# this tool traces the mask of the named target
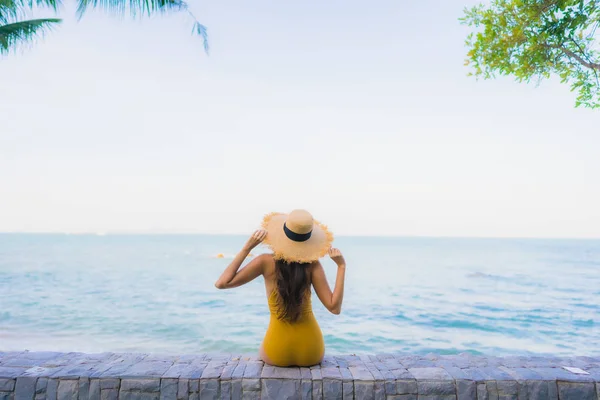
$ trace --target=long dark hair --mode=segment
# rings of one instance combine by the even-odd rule
[[[296,322],[299,318],[301,314],[303,302],[306,294],[310,286],[309,273],[308,269],[311,264],[307,263],[287,262],[283,260],[275,260],[277,281],[278,299],[280,308],[279,319],[291,322]]]

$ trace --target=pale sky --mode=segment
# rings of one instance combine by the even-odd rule
[[[464,62],[466,29],[457,22],[466,1],[332,0],[277,1],[273,0],[205,0],[191,3],[192,9],[209,29],[211,53],[205,56],[200,38],[190,36],[191,25],[182,14],[140,21],[118,20],[95,12],[76,22],[71,8],[64,10],[65,24],[32,48],[0,60],[0,231],[102,232],[107,231],[143,231],[245,233],[257,228],[263,213],[305,208],[339,235],[513,236],[520,237],[600,237],[600,113],[574,108],[574,94],[556,82],[545,82],[539,87],[516,83],[510,78],[481,82],[469,77]]]

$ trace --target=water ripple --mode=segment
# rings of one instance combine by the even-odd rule
[[[333,316],[313,297],[315,313],[323,331],[328,351],[350,353],[409,352],[423,354],[434,352],[449,354],[468,352],[475,354],[588,354],[600,352],[600,307],[597,301],[600,283],[600,241],[385,238],[338,238],[335,245],[344,250],[348,263],[345,302],[341,316]],[[255,352],[263,337],[269,318],[262,278],[236,290],[218,291],[212,285],[230,260],[214,258],[217,253],[233,255],[244,242],[245,237],[189,235],[174,236],[0,235],[0,340],[4,350],[113,351],[169,352]],[[332,286],[336,269],[328,259],[323,262]]]

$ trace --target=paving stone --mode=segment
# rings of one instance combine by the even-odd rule
[[[415,368],[423,368],[436,367],[436,363],[432,361],[428,360],[423,360],[419,359],[419,360],[404,361],[400,361],[400,362],[406,369]]]
[[[101,390],[106,389],[118,389],[120,385],[120,379],[114,378],[103,378],[101,379],[100,380],[100,388]]]
[[[78,388],[78,400],[89,400],[89,378],[85,377],[79,379]],[[45,378],[41,378],[39,379],[43,379]]]
[[[200,379],[204,371],[208,364],[203,362],[196,363],[192,362],[182,369],[180,369],[180,378],[191,379]]]
[[[107,371],[101,374],[102,377],[119,376],[123,378],[153,378],[162,377],[172,365],[172,361],[145,361],[145,360],[130,366],[112,367]]]
[[[595,385],[593,383],[575,382],[558,382],[558,392],[560,400],[597,400],[597,393],[595,389]]]
[[[463,368],[462,371],[466,374],[466,378],[464,379],[472,380],[477,382],[481,382],[485,381],[489,379],[478,367],[471,367],[467,368]]]
[[[390,370],[399,369],[406,369],[399,361],[395,360],[386,360],[382,362],[386,367],[386,368]]]
[[[393,369],[389,371],[395,379],[402,380],[416,379],[409,371],[403,368],[401,369]]]
[[[341,380],[342,378],[339,368],[335,368],[330,367],[326,368],[322,368],[321,370],[321,374],[323,379],[334,379]]]
[[[176,363],[191,363],[200,361],[204,360],[205,356],[205,354],[186,354],[184,355],[177,356]]]
[[[295,367],[285,368],[270,366],[266,365],[262,370],[261,377],[264,379],[301,379],[300,369]]]
[[[343,392],[343,388],[341,379],[341,375],[339,380],[326,378],[323,378],[323,398],[327,400],[342,400]]]
[[[336,358],[331,356],[325,355],[321,363],[321,367],[337,367],[338,365]]]
[[[374,386],[374,399],[377,400],[385,400],[386,396],[385,391],[385,382],[381,381],[375,381]]]
[[[348,368],[350,371],[354,379],[358,381],[374,381],[374,378],[371,372],[367,369],[366,368],[354,367],[353,368],[352,366]]]
[[[368,382],[370,381],[364,381],[360,380],[359,382],[358,380],[354,382],[354,395],[356,399],[374,400],[374,381]]]
[[[542,379],[542,376],[535,372],[530,369],[518,367],[518,368],[499,367],[499,369],[505,371],[510,375],[516,380],[538,380]]]
[[[499,400],[499,398],[497,386],[496,381],[487,381],[486,383],[486,387],[488,395],[489,400]]]
[[[353,400],[354,398],[354,384],[352,381],[342,382],[342,396],[343,400]]]
[[[310,368],[302,367],[300,369],[300,376],[302,380],[309,380],[311,379],[311,375]]]
[[[77,399],[79,393],[78,380],[60,380],[58,386],[57,396],[57,400],[70,400]]]
[[[456,396],[454,395],[419,395],[418,398],[420,400],[456,400]]]
[[[259,400],[261,399],[261,395],[259,391],[252,391],[248,392],[243,392],[242,397],[243,400]]]
[[[377,381],[384,381],[385,379],[382,373],[373,365],[371,365],[367,367],[369,371],[372,375],[374,380]]]
[[[389,395],[387,396],[387,400],[417,400],[417,395],[410,394],[406,394],[404,395]]]
[[[300,388],[301,400],[311,400],[312,398],[312,381],[310,381],[310,379],[305,380],[304,378],[303,380],[301,380]]]
[[[311,368],[310,370],[312,379],[313,381],[316,380],[322,380],[322,376],[321,371],[320,369],[313,369]]]
[[[560,368],[529,368],[534,372],[541,376],[543,380],[559,380],[579,382],[592,382],[593,380],[592,376],[586,375],[575,374]]]
[[[507,357],[504,357],[502,361],[502,365],[507,367],[514,368],[524,368],[526,363],[528,362],[528,358],[527,357],[517,356],[511,356]]]
[[[166,372],[163,373],[162,378],[179,378],[181,375],[189,370],[191,364],[185,363],[180,363],[178,364],[174,364],[169,367]]]
[[[391,379],[384,381],[384,390],[386,395],[393,395],[397,394],[397,387],[396,380]]]
[[[179,378],[181,379],[178,379],[177,400],[188,400],[189,392],[189,380],[187,379]]]
[[[89,400],[100,400],[100,384],[99,379],[90,379],[89,398]]]
[[[33,400],[35,396],[37,379],[36,377],[19,377],[16,379],[15,392],[15,400]]]
[[[0,392],[0,400],[14,400],[14,392]]]
[[[37,379],[36,388],[36,394],[40,394],[44,393],[45,395],[48,382],[48,378],[39,378]]]
[[[177,379],[169,378],[165,378],[160,380],[160,400],[177,400],[178,381]]]
[[[468,374],[463,371],[463,369],[453,366],[444,366],[443,368],[453,379],[457,380],[459,379],[464,380],[468,380],[470,379]]]
[[[245,361],[237,364],[231,376],[232,379],[239,379],[243,378],[245,370],[247,364]]]
[[[2,363],[3,368],[4,367],[16,367],[29,368],[33,367],[38,366],[43,363],[43,361],[35,359],[26,358],[22,356],[20,356],[20,357],[7,360]]]
[[[8,392],[10,391],[14,391],[16,380],[14,379],[4,378],[0,378],[0,391],[4,391]]]
[[[457,400],[477,400],[477,386],[476,382],[469,380],[456,380],[455,382],[456,386]]]
[[[260,379],[256,379],[252,378],[252,379],[245,378],[243,379],[242,380],[242,390],[245,391],[259,391],[261,390],[261,386]]]
[[[151,379],[123,379],[120,386],[122,391],[132,391],[155,392],[159,392],[160,390],[161,382],[160,378],[155,378]]]
[[[119,391],[116,389],[104,389],[106,390],[101,390],[101,394],[100,399],[103,400],[118,400]]]
[[[418,380],[417,385],[419,397],[422,395],[446,395],[455,394],[456,392],[454,381],[448,381]]]
[[[192,393],[197,393],[199,392],[199,388],[200,380],[198,379],[190,379],[189,382],[189,392]]]
[[[161,395],[157,392],[125,392],[121,391],[120,393],[119,391],[119,399],[117,400],[159,400]]]
[[[487,385],[484,383],[481,383],[477,384],[477,400],[490,400],[489,397],[487,389]]]
[[[557,400],[559,399],[558,394],[558,386],[557,382],[552,381],[547,383],[548,385],[548,399],[551,400]]]
[[[399,380],[397,381],[396,382],[396,393],[399,394],[417,394],[418,392],[417,380]]]
[[[59,381],[56,379],[49,379],[47,384],[46,393],[46,399],[49,400],[57,400],[57,396],[58,386]]]
[[[249,362],[246,366],[244,372],[244,378],[260,378],[264,364],[261,362]]]
[[[514,379],[510,374],[503,370],[498,367],[492,366],[490,366],[486,367],[482,367],[478,369],[489,379],[498,381],[503,380],[514,380]]]
[[[518,394],[518,383],[515,381],[504,380],[506,381],[497,381],[496,384],[498,391],[499,398],[503,396],[509,398],[513,396],[516,398]]]
[[[323,397],[323,381],[321,380],[313,380],[312,383],[312,395],[314,400],[318,399],[321,400]]]
[[[418,380],[451,380],[453,379],[447,371],[442,368],[436,367],[429,368],[411,368],[407,370]]]
[[[519,400],[518,397],[518,395],[499,395],[498,400]]]
[[[223,380],[231,380],[236,367],[237,367],[237,362],[229,364],[227,364],[223,369],[220,379]]]
[[[531,400],[557,400],[557,398],[554,399],[550,398],[550,383],[555,384],[555,382],[541,381],[525,381],[523,382],[519,382],[519,394],[518,392],[519,399],[524,398]]]
[[[148,356],[144,354],[122,354],[110,359],[108,363],[103,363],[94,367],[97,371],[91,374],[90,377],[111,377],[134,376],[144,375],[149,376],[156,376],[160,377],[173,363],[169,361],[148,362],[144,359]],[[163,370],[159,366],[168,364],[167,368]],[[144,374],[140,373],[144,370]]]
[[[10,379],[18,377],[23,375],[23,373],[29,368],[23,367],[10,367],[0,366],[0,378],[6,379]]]
[[[232,389],[230,380],[221,380],[220,383],[220,398],[223,399],[230,399],[231,397],[231,393]],[[179,400],[184,400],[183,398]],[[185,399],[187,400],[187,396]]]
[[[240,379],[233,379],[231,382],[231,394],[232,400],[240,400],[242,397],[242,380]]]
[[[261,399],[284,400],[300,400],[300,381],[291,379],[262,379]]]

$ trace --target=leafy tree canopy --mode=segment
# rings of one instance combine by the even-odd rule
[[[60,8],[61,4],[60,0],[0,0],[0,55],[13,51],[19,45],[31,43],[37,38],[60,24],[61,20],[56,18],[37,19],[31,20],[26,18],[27,14],[35,7],[49,8],[57,12]],[[173,11],[187,13],[193,22],[193,33],[201,36],[203,40],[205,51],[208,51],[208,40],[206,27],[199,22],[188,8],[188,4],[181,0],[77,0],[77,14],[80,19],[89,9],[98,8],[114,15],[121,16],[128,14],[133,17],[165,13]]]
[[[473,28],[466,41],[468,48],[466,63],[472,67],[471,75],[488,79],[500,75],[509,75],[515,77],[518,82],[545,79],[554,75],[560,77],[562,83],[569,84],[572,91],[576,92],[576,106],[600,108],[600,55],[597,39],[597,29],[600,24],[600,5],[598,0],[492,0],[490,5],[480,5],[465,9],[461,23]]]

